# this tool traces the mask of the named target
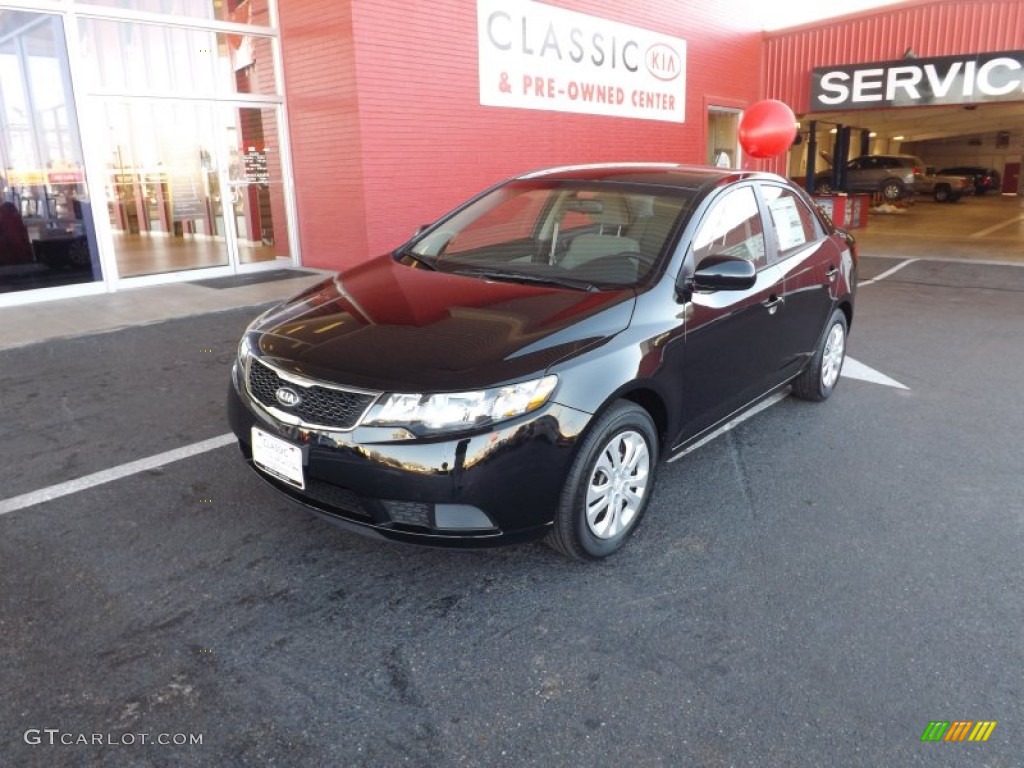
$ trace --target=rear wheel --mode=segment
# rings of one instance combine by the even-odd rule
[[[894,202],[902,198],[905,194],[906,188],[903,182],[895,178],[891,178],[883,181],[879,187],[879,191],[885,201],[890,202]]]
[[[812,401],[823,401],[831,395],[837,383],[845,357],[847,331],[848,329],[846,317],[842,310],[836,309],[831,316],[815,353],[806,369],[793,381],[793,392],[799,398]]]
[[[935,185],[933,192],[933,196],[936,202],[945,202],[951,200],[951,189],[949,185],[943,184]]]
[[[657,431],[648,413],[633,402],[618,401],[600,416],[584,439],[564,485],[554,523],[545,541],[553,548],[574,559],[593,560],[605,557],[618,550],[635,529],[643,515],[652,492],[658,455]]]

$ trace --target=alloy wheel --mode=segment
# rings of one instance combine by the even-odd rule
[[[609,539],[615,537],[630,526],[642,508],[651,468],[650,452],[643,436],[635,431],[629,430],[614,435],[601,451],[590,476],[586,494],[586,521],[591,532],[600,539]]]
[[[833,387],[838,379],[843,364],[845,349],[845,333],[841,324],[835,323],[830,330],[822,357],[821,379],[823,385],[827,388]]]

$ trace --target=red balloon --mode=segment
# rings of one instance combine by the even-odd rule
[[[740,120],[738,128],[738,136],[740,144],[747,155],[757,158],[766,158],[778,155],[789,149],[796,135],[796,118],[789,106],[779,100],[769,99],[754,103],[745,111]]]

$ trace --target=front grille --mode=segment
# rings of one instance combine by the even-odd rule
[[[306,425],[343,429],[352,428],[374,399],[374,395],[317,385],[303,386],[283,379],[271,368],[256,358],[252,358],[249,365],[248,386],[250,394],[260,403],[294,415]],[[276,393],[280,387],[287,387],[298,393],[300,399],[297,405],[287,407],[278,401]]]
[[[368,520],[372,519],[371,515],[357,495],[348,489],[328,483],[312,479],[307,482],[306,491],[300,493],[326,506],[336,514],[348,513],[344,516],[353,516]]]

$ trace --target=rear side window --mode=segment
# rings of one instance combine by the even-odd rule
[[[818,240],[823,234],[810,208],[792,191],[779,186],[769,185],[762,185],[762,190],[769,213],[770,225],[774,232],[778,250],[773,261],[806,244]]]

